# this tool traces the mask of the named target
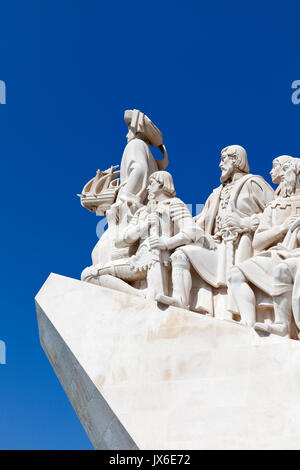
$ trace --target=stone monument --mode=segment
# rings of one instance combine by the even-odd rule
[[[202,212],[193,218],[184,202],[177,197],[172,175],[167,171],[168,155],[160,131],[145,114],[137,110],[126,110],[124,118],[128,127],[127,142],[120,164],[100,172],[85,185],[80,196],[82,207],[107,218],[108,227],[93,250],[92,265],[82,270],[81,281],[51,274],[36,297],[39,330],[41,343],[95,449],[300,449],[300,342],[300,159],[288,156],[274,158],[271,178],[278,187],[276,191],[259,175],[250,174],[246,149],[236,144],[221,149],[221,183],[208,198]],[[150,150],[151,146],[160,148],[163,159],[156,160]]]

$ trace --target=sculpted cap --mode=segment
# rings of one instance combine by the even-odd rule
[[[142,112],[138,110],[135,109],[131,110],[126,110],[124,114],[124,119],[129,129],[128,137],[134,137],[137,133],[141,133],[146,137],[149,142],[150,146],[158,147],[163,144],[163,140],[161,131],[157,128],[151,120]]]

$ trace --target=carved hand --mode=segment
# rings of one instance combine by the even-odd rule
[[[224,220],[224,227],[244,228],[244,226],[242,220],[238,215],[234,214],[230,214],[226,216]]]
[[[164,250],[168,249],[167,242],[167,238],[165,237],[159,237],[155,235],[153,235],[149,237],[149,242],[151,250],[152,249],[157,249]]]
[[[149,213],[147,220],[148,226],[158,225],[159,221],[159,216],[155,213],[151,213],[150,215]]]
[[[117,223],[116,216],[116,211],[115,213],[114,209],[110,209],[106,211],[106,218],[109,226],[115,225]],[[113,207],[112,205],[111,207]]]
[[[203,235],[199,238],[197,240],[199,244],[205,248],[212,250],[216,248],[217,245],[215,240],[211,235],[207,234]]]
[[[280,228],[282,232],[286,232],[290,229],[295,230],[295,229],[298,225],[300,223],[300,219],[296,216],[289,216],[285,221],[280,227]],[[294,225],[295,223],[295,227]]]
[[[112,204],[110,209],[113,213],[117,213],[122,204],[122,201],[121,200],[117,200],[116,202]]]
[[[300,226],[300,219],[298,216],[294,221],[290,227],[290,229],[292,232],[297,228]]]

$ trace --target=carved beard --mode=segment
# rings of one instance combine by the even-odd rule
[[[223,183],[227,182],[232,175],[233,175],[235,168],[232,167],[232,168],[227,169],[222,171],[222,173],[220,179],[221,183]]]
[[[283,197],[288,197],[295,193],[297,176],[296,172],[292,169],[289,169],[285,174],[283,178],[278,187],[278,194],[279,194]]]

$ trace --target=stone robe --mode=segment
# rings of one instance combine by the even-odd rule
[[[180,248],[188,258],[194,269],[203,282],[198,282],[200,287],[196,297],[192,303],[192,308],[198,311],[205,311],[213,314],[214,310],[212,297],[213,293],[212,288],[226,287],[227,274],[232,265],[247,259],[253,255],[252,241],[253,231],[245,231],[239,235],[235,244],[226,242],[217,235],[222,222],[218,216],[233,213],[244,219],[252,219],[263,212],[268,203],[274,199],[274,192],[270,185],[260,176],[247,174],[235,182],[232,187],[225,212],[220,206],[220,201],[223,188],[223,184],[214,190],[208,199],[202,212],[196,223],[198,232],[197,242]],[[216,238],[214,246],[211,246],[206,234]]]
[[[159,223],[157,229],[157,236],[161,236],[168,239],[169,250],[161,250],[162,261],[165,266],[169,266],[170,262],[169,260],[170,254],[176,247],[185,243],[189,243],[194,240],[195,234],[195,224],[190,212],[184,203],[178,197],[173,197],[156,203],[152,201],[138,210],[123,233],[121,239],[123,243],[128,244],[126,241],[127,233],[130,228],[145,222],[149,214],[148,207],[152,207],[151,212],[158,214]],[[128,259],[128,263],[131,267],[133,271],[146,270],[152,264],[153,258],[153,254],[149,244],[149,232],[141,237],[136,253]]]
[[[298,237],[299,228],[291,232],[290,230],[276,239],[275,245],[266,250],[257,253],[252,258],[237,265],[247,279],[253,284],[267,294],[273,296],[280,295],[287,291],[286,285],[275,285],[273,275],[275,267],[284,260],[290,259],[294,257],[299,257],[300,254]],[[284,198],[278,197],[267,207],[262,215],[260,224],[255,234],[266,232],[274,227],[282,224],[292,215],[297,215],[297,208],[300,207],[300,194],[293,196]]]
[[[126,146],[123,153],[120,169],[120,187],[117,200],[134,202],[138,207],[145,202],[147,194],[147,187],[149,182],[149,178],[152,173],[158,170],[158,166],[156,161],[150,150],[149,145],[139,138],[133,138]]]
[[[130,242],[127,235],[131,228],[143,224],[147,219],[150,212],[155,213],[158,217],[158,225],[149,229],[139,240],[137,250],[135,254],[129,257],[112,261],[110,264],[114,266],[114,275],[125,281],[130,282],[140,281],[147,278],[147,285],[149,293],[149,297],[154,298],[156,294],[168,294],[170,279],[170,255],[176,247],[192,242],[195,236],[195,224],[190,212],[186,206],[179,198],[173,197],[159,202],[151,201],[137,211],[118,241],[118,246],[127,246],[131,243],[135,244],[138,242]],[[149,238],[155,228],[155,235],[163,237],[167,239],[168,249],[163,250],[155,249],[151,249],[149,242]]]
[[[149,145],[139,138],[133,138],[126,146],[123,153],[120,168],[120,187],[116,202],[106,214],[109,226],[97,243],[92,253],[92,259],[93,265],[104,264],[113,259],[120,259],[131,254],[129,248],[121,249],[117,249],[114,245],[114,241],[117,235],[116,232],[123,231],[126,226],[135,213],[137,209],[141,207],[145,201],[147,196],[147,190],[150,175],[159,169],[156,161],[150,150]]]

